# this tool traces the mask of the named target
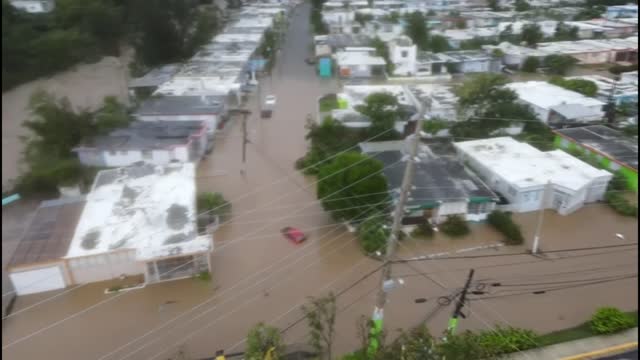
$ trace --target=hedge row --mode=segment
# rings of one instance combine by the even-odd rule
[[[505,243],[509,245],[516,245],[524,243],[524,238],[518,225],[512,221],[510,213],[508,213],[497,210],[488,215],[487,221],[491,225],[505,236]]]

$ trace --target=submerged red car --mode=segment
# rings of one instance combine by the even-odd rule
[[[281,228],[281,233],[288,239],[293,242],[297,244],[301,243],[306,240],[306,235],[300,230],[296,228],[292,227],[286,227],[282,229]]]

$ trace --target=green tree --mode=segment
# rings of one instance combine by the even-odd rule
[[[361,135],[361,131],[347,128],[340,122],[328,116],[323,120],[321,124],[311,123],[308,127],[308,132],[305,139],[310,140],[311,144],[309,152],[295,165],[299,169],[304,169],[305,174],[316,174],[327,158],[336,154],[354,147],[360,141]]]
[[[308,305],[302,306],[302,310],[307,320],[310,332],[310,345],[325,359],[332,360],[332,348],[335,331],[335,324],[337,311],[336,302],[336,297],[331,291],[327,296],[318,298],[310,297]]]
[[[530,10],[531,9],[531,5],[525,0],[516,0],[515,3],[515,9],[517,12],[521,12]]]
[[[411,13],[407,17],[407,24],[405,30],[407,35],[420,50],[428,50],[429,44],[429,30],[426,24],[426,19],[424,15],[420,11],[416,11]]]
[[[360,24],[362,26],[363,26],[368,22],[372,20],[373,20],[373,16],[370,14],[366,14],[358,12],[357,11],[354,17],[354,20]]]
[[[208,212],[214,215],[225,216],[229,215],[232,206],[230,202],[225,199],[221,193],[213,192],[202,192],[197,195],[197,205],[198,213]]]
[[[598,89],[597,85],[593,81],[581,79],[565,79],[559,76],[553,76],[549,81],[549,83],[562,87],[566,89],[580,93],[586,96],[592,97],[597,94]]]
[[[563,22],[559,22],[556,27],[554,35],[554,40],[559,41],[569,41],[578,40],[579,36],[578,35],[578,28],[574,26],[568,26]]]
[[[451,335],[447,335],[447,341],[438,343],[436,348],[436,352],[442,359],[453,360],[482,359],[490,359],[489,355],[486,350],[482,345],[478,336],[470,331],[466,331],[459,334]]]
[[[508,78],[505,75],[497,74],[484,73],[473,76],[454,88],[454,92],[458,97],[458,103],[461,107],[466,108],[473,106],[483,106],[495,101],[500,101],[500,96],[504,94],[498,92],[500,92],[501,87],[509,82]],[[511,95],[509,100],[513,100]]]
[[[524,72],[533,73],[537,72],[537,71],[540,66],[540,60],[536,57],[528,56],[524,61],[522,65],[521,70]]]
[[[443,52],[451,50],[451,48],[448,41],[446,37],[439,35],[432,35],[429,41],[429,50],[435,53]]]
[[[247,338],[247,346],[245,354],[247,360],[263,360],[267,354],[271,349],[275,349],[271,353],[272,359],[276,360],[281,358],[284,353],[284,346],[281,339],[280,332],[277,328],[269,326],[263,323],[259,323],[249,331]]]
[[[105,134],[114,129],[128,126],[133,120],[132,116],[128,112],[128,110],[124,104],[120,103],[116,97],[112,96],[108,96],[104,98],[103,105],[94,113],[94,123],[96,127],[96,131],[101,134]]]
[[[501,9],[499,5],[499,0],[488,0],[488,7],[493,11],[501,11]]]
[[[386,227],[385,220],[380,213],[374,213],[360,224],[358,227],[358,237],[361,247],[366,253],[371,254],[380,251],[383,255],[386,251],[386,245],[390,235],[390,230]]]
[[[375,48],[376,54],[384,59],[386,64],[386,70],[388,74],[392,74],[395,66],[390,59],[389,51],[387,43],[382,40],[378,37],[375,37],[370,44],[371,47]]]
[[[534,47],[544,38],[544,34],[543,34],[539,25],[534,23],[535,24],[527,24],[522,27],[521,35],[520,36],[522,40],[529,46]]]
[[[549,73],[557,75],[565,75],[577,62],[577,60],[570,56],[566,55],[553,54],[545,57],[543,63],[544,67],[548,68]]]
[[[606,9],[604,6],[599,5],[595,6],[591,6],[582,8],[580,12],[574,16],[573,21],[580,21],[589,20],[601,17],[604,12],[605,14]]]
[[[382,92],[369,94],[364,100],[364,104],[356,107],[356,110],[368,118],[371,122],[369,129],[370,136],[378,136],[375,140],[380,141],[394,139],[398,136],[393,129],[396,121],[402,117],[402,113],[397,99],[394,95]]]
[[[466,235],[470,233],[470,229],[467,224],[465,220],[461,217],[457,215],[451,215],[442,223],[440,227],[443,233],[447,234],[451,237],[461,237]]]
[[[357,221],[363,219],[367,213],[385,209],[388,205],[387,182],[382,172],[383,164],[379,161],[362,154],[353,152],[347,152],[339,155],[330,162],[321,166],[318,175],[317,194],[325,210],[329,211],[336,220]]]

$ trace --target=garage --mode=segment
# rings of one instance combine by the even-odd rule
[[[15,271],[10,273],[9,276],[15,289],[17,295],[20,296],[65,288],[66,285],[61,265],[55,265],[36,269],[21,271]]]

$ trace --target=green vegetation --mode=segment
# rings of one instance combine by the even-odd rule
[[[489,8],[493,11],[501,11],[501,9],[499,5],[499,0],[488,0],[487,4]]]
[[[566,75],[569,70],[577,63],[576,59],[570,56],[566,55],[561,55],[553,54],[545,57],[543,61],[543,66],[547,68],[549,73],[557,75]]]
[[[603,307],[598,309],[597,309],[591,320],[591,330],[597,334],[611,334],[637,326],[637,318],[625,313],[618,309],[613,307]]]
[[[487,45],[497,45],[497,42],[492,40],[484,39],[479,37],[475,37],[474,39],[462,41],[459,46],[460,50],[478,50],[482,48],[482,46]]]
[[[319,99],[319,111],[322,112],[329,112],[335,109],[338,109],[339,107],[336,94],[331,94],[324,96]]]
[[[306,317],[309,328],[309,343],[322,358],[332,359],[332,348],[335,331],[335,324],[337,311],[336,300],[336,296],[331,292],[326,296],[318,298],[311,297],[309,300],[309,305],[302,306],[302,311]]]
[[[618,213],[624,216],[637,217],[637,205],[632,204],[624,195],[627,191],[626,178],[620,172],[615,173],[607,188],[605,195],[605,199],[610,206]],[[585,155],[581,155],[580,158],[584,160]]]
[[[83,109],[74,111],[67,98],[57,99],[52,95],[43,91],[38,91],[32,95],[29,105],[31,116],[22,125],[31,131],[32,136],[25,138],[26,146],[24,154],[24,160],[29,170],[18,178],[15,190],[24,195],[45,194],[56,194],[58,186],[81,185],[89,185],[92,181],[97,169],[88,168],[81,165],[72,151],[83,139],[106,133],[115,128],[128,125],[131,120],[126,108],[113,97],[106,97],[102,107],[95,111]]]
[[[390,234],[390,230],[385,227],[384,219],[381,215],[376,213],[365,220],[358,227],[358,236],[361,247],[366,253],[371,254],[379,251],[384,254],[386,251],[386,244]]]
[[[446,37],[439,35],[432,35],[429,40],[429,50],[435,53],[443,52],[451,50],[451,47]]]
[[[396,121],[402,119],[404,115],[401,110],[397,98],[393,95],[382,92],[378,93],[373,93],[367,96],[364,100],[364,104],[357,106],[356,110],[366,117],[371,121],[371,125],[367,129],[368,137],[372,137],[376,136],[376,141],[393,140],[398,139],[398,134],[393,130]]]
[[[597,335],[592,329],[592,322],[591,320],[575,327],[564,329],[541,335],[538,339],[540,346],[547,346],[560,343],[582,339],[591,337]],[[638,312],[636,311],[624,313],[627,317],[633,320],[633,327],[637,327],[638,321]]]
[[[379,38],[375,37],[371,42],[370,46],[376,49],[376,55],[381,57],[385,60],[386,66],[385,70],[388,74],[392,74],[394,70],[395,65],[391,62],[387,43],[383,41]]]
[[[305,138],[311,142],[310,149],[305,156],[296,162],[296,168],[303,171],[306,175],[313,175],[318,173],[319,169],[326,161],[330,157],[336,154],[353,148],[362,140],[366,139],[364,131],[359,129],[351,129],[346,127],[340,122],[328,116],[319,125],[314,122],[308,125],[308,132]]]
[[[429,134],[434,135],[438,133],[440,131],[448,128],[449,127],[449,123],[445,120],[437,118],[433,118],[423,122],[423,131]]]
[[[207,42],[219,27],[216,8],[198,7],[198,0],[133,0],[124,2],[117,0],[59,0],[51,14],[30,14],[14,9],[7,0],[3,0],[3,40],[2,85],[4,91],[24,82],[65,70],[78,63],[98,61],[102,56],[117,56],[122,43],[126,42],[134,47],[136,55],[136,68],[141,70],[161,64],[179,61],[192,56],[200,46]]]
[[[516,0],[515,3],[515,10],[518,12],[522,12],[526,11],[531,10],[531,5],[525,0]]]
[[[553,76],[549,81],[549,83],[562,87],[566,89],[580,93],[586,96],[592,97],[597,94],[598,88],[596,84],[592,81],[580,79],[565,79],[558,76]]]
[[[523,72],[532,73],[536,73],[538,69],[540,66],[540,61],[537,57],[533,57],[529,56],[525,60],[522,65],[521,69]]]
[[[434,233],[435,233],[430,223],[429,222],[425,222],[416,226],[416,228],[412,231],[411,236],[425,238],[429,238],[433,237]]]
[[[328,34],[328,29],[327,25],[323,22],[322,15],[322,6],[326,0],[312,0],[311,3],[310,22],[312,26],[313,32],[316,35],[321,35]]]
[[[522,27],[522,30],[520,35],[520,39],[525,42],[528,46],[535,47],[539,42],[543,40],[544,36],[541,30],[540,25],[534,23],[532,24],[527,24]]]
[[[440,230],[447,235],[451,237],[461,237],[466,235],[470,233],[470,229],[465,219],[458,215],[450,215],[440,226]]]
[[[262,323],[259,323],[250,330],[247,337],[245,355],[247,359],[264,359],[266,355],[270,353],[273,360],[280,359],[283,354],[285,354],[285,348],[280,334],[280,330],[274,327]]]
[[[618,75],[625,72],[637,71],[638,69],[638,64],[636,63],[637,64],[625,65],[621,65],[617,64],[610,67],[609,70],[610,73]]]
[[[556,27],[554,35],[554,41],[571,41],[578,40],[579,36],[578,35],[578,28],[574,26],[568,26],[563,22],[559,22]]]
[[[110,287],[106,290],[109,292],[118,292],[122,290],[123,290],[123,286],[119,285],[115,285],[115,286]]]
[[[521,232],[520,227],[512,220],[510,212],[508,213],[496,210],[490,213],[487,219],[488,223],[505,236],[504,242],[509,245],[518,245],[524,243],[524,238]]]
[[[602,14],[606,12],[606,7],[599,5],[595,6],[583,7],[579,13],[574,16],[573,20],[577,21],[592,20],[590,19],[601,18]]]
[[[367,214],[385,209],[388,205],[387,182],[382,172],[383,164],[377,160],[356,152],[347,152],[339,155],[330,162],[320,166],[318,174],[317,195],[321,202],[324,209],[329,212],[336,220],[355,222],[365,219]]]
[[[202,271],[194,276],[194,278],[205,282],[209,282],[211,279],[211,274],[207,271]]]
[[[429,49],[429,30],[426,24],[427,19],[422,12],[417,11],[407,14],[406,18],[407,24],[405,29],[407,35],[419,49],[425,51]]]
[[[211,214],[220,216],[225,217],[230,214],[232,205],[229,201],[225,200],[222,194],[215,192],[202,192],[197,195],[197,209],[198,213],[206,212]]]
[[[369,14],[359,13],[361,12],[356,12],[354,18],[354,20],[360,24],[362,26],[363,26],[368,22],[372,20],[373,20],[373,15]]]

